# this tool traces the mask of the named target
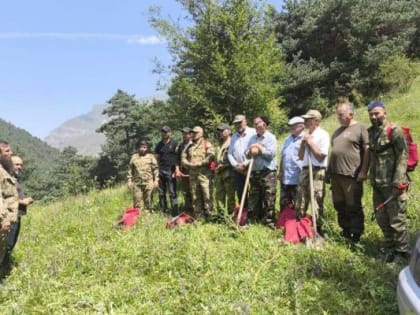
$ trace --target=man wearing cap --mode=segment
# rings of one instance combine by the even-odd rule
[[[193,142],[186,152],[182,153],[182,164],[189,170],[190,178],[190,186],[194,211],[194,215],[198,218],[202,216],[209,218],[212,208],[211,183],[212,171],[210,168],[210,163],[214,162],[215,156],[213,145],[203,137],[203,130],[200,126],[193,127]]]
[[[144,141],[139,141],[138,146],[138,152],[132,155],[131,159],[130,159],[127,177],[128,183],[127,182],[128,188],[134,190],[133,207],[140,208],[142,201],[144,205],[144,209],[148,210],[152,210],[151,199],[152,193],[154,189],[159,187],[159,178],[158,165],[155,156],[148,152],[148,144]]]
[[[232,123],[234,125],[236,132],[232,136],[230,145],[228,151],[228,157],[229,161],[232,166],[234,171],[235,183],[235,188],[238,200],[241,200],[244,188],[246,176],[247,168],[250,160],[246,157],[245,152],[247,150],[250,138],[257,133],[256,132],[255,129],[247,126],[247,121],[245,115],[236,115]],[[245,208],[247,208],[247,197],[245,200]]]
[[[295,207],[297,216],[301,217],[305,215],[307,211],[309,203],[311,200],[310,191],[309,164],[311,161],[312,169],[312,178],[314,195],[312,199],[315,203],[311,206],[317,213],[317,220],[316,224],[318,233],[323,236],[322,224],[323,210],[323,202],[325,194],[325,180],[327,163],[327,159],[330,143],[330,138],[328,133],[320,127],[320,123],[322,116],[320,112],[316,110],[309,110],[306,114],[301,117],[305,120],[304,124],[308,132],[304,134],[298,154],[299,159],[303,161],[302,166],[302,170],[300,175]]]
[[[374,102],[368,105],[368,112],[371,123],[371,125],[368,129],[370,144],[370,178],[373,191],[373,207],[376,207],[390,198],[385,207],[375,212],[377,222],[383,233],[384,239],[384,246],[386,251],[385,262],[392,262],[396,257],[406,260],[409,256],[409,249],[406,219],[407,196],[406,191],[408,184],[408,180],[406,172],[407,168],[407,144],[401,128],[390,123],[386,118],[386,114],[385,105],[380,102]]]
[[[342,235],[351,246],[359,242],[361,236],[364,230],[364,217],[362,205],[363,183],[367,176],[369,160],[369,142],[367,126],[354,120],[354,105],[349,102],[342,102],[336,106],[336,113],[340,126],[332,135],[330,156],[328,165],[327,176],[331,184],[331,188],[333,204],[337,212],[338,223],[342,230]]]
[[[235,206],[235,181],[233,173],[233,169],[228,159],[228,151],[231,140],[231,133],[230,126],[223,124],[217,127],[218,134],[220,142],[220,147],[217,151],[216,158],[215,179],[216,193],[216,206],[217,216],[222,220],[228,213],[232,213]]]
[[[299,181],[299,177],[302,167],[302,161],[298,159],[298,154],[304,132],[304,119],[297,116],[290,119],[288,123],[290,130],[290,135],[285,140],[281,152],[281,156],[280,169],[278,177],[281,184],[280,197],[280,206],[282,210],[289,204],[293,203],[296,197],[297,187]]]
[[[275,217],[276,187],[277,181],[277,175],[276,177],[277,167],[276,155],[277,147],[277,139],[268,129],[269,121],[267,117],[263,116],[257,116],[254,120],[254,126],[257,133],[250,138],[248,149],[245,152],[248,157],[253,159],[250,181],[249,206],[249,210],[248,215],[251,219],[255,219],[274,229]]]
[[[178,162],[176,166],[176,176],[181,183],[181,187],[183,195],[184,203],[183,210],[192,214],[193,210],[192,199],[190,187],[189,173],[188,168],[181,164],[182,153],[186,152],[192,143],[192,129],[188,127],[181,128],[183,140],[178,146],[177,150],[178,158]]]
[[[171,205],[171,216],[178,216],[178,206],[176,186],[176,180],[175,171],[178,160],[177,148],[178,144],[176,140],[171,139],[171,129],[167,126],[163,126],[161,129],[161,141],[155,146],[155,152],[159,167],[159,204],[161,212],[168,212],[167,199],[167,193],[168,191]]]

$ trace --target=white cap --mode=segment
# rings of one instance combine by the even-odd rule
[[[294,116],[296,117],[292,117],[288,122],[288,125],[291,126],[297,124],[304,123],[304,119],[303,118],[299,116]]]

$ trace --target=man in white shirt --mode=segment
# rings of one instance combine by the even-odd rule
[[[249,163],[249,159],[246,157],[245,152],[247,150],[250,138],[256,134],[256,130],[247,126],[247,121],[245,115],[236,115],[232,123],[234,125],[236,132],[232,135],[230,144],[228,152],[228,157],[229,161],[232,166],[234,171],[235,183],[235,189],[237,194],[238,200],[241,200],[242,194],[244,189],[247,167]],[[247,199],[245,199],[245,208],[247,208]]]
[[[309,164],[309,159],[311,160],[313,177],[314,199],[313,209],[317,210],[317,231],[322,237],[323,233],[322,228],[323,205],[323,201],[325,194],[325,176],[328,159],[328,154],[330,143],[329,133],[320,127],[320,123],[322,116],[320,112],[316,110],[309,110],[306,114],[301,117],[305,119],[305,126],[308,132],[303,136],[301,146],[299,152],[299,159],[303,160],[303,167],[300,175],[295,207],[298,218],[305,215],[311,198],[310,193]]]

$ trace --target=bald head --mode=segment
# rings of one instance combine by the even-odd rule
[[[22,171],[23,167],[23,163],[22,159],[18,156],[14,155],[16,156],[12,156],[11,158],[14,168],[15,172],[18,174],[20,174]]]

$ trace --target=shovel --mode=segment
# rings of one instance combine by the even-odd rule
[[[243,209],[246,197],[248,187],[253,164],[253,158],[251,158],[248,167],[246,178],[243,191],[242,193],[240,205],[236,219],[236,223],[239,225],[240,225]]]
[[[314,233],[314,238],[310,238],[306,239],[306,246],[310,248],[314,248],[316,249],[322,247],[322,243],[323,243],[322,237],[318,234],[317,227],[318,208],[315,205],[314,187],[313,178],[313,170],[311,156],[311,152],[309,148],[307,146],[306,150],[308,150],[308,165],[309,173],[310,195],[310,203],[312,215],[312,222]]]

